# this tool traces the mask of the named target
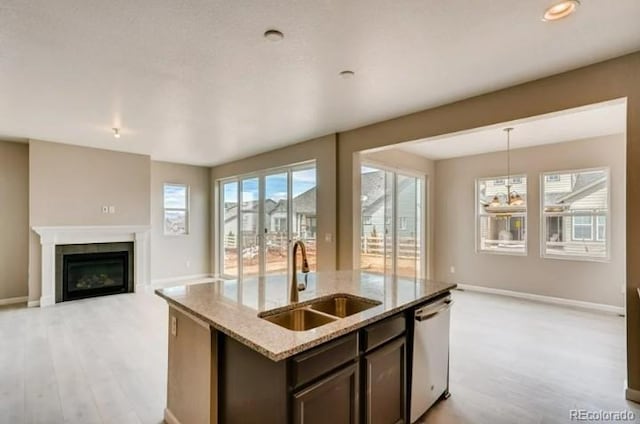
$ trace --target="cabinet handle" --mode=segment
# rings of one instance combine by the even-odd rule
[[[433,317],[438,314],[449,310],[454,302],[452,301],[454,300],[448,300],[446,301],[445,301],[443,306],[442,306],[437,309],[428,311],[423,311],[426,313],[420,313],[416,314],[415,319],[420,322],[427,320]]]

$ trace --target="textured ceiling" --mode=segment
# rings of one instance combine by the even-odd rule
[[[593,137],[625,133],[626,129],[626,101],[614,101],[565,111],[560,111],[552,114],[533,117],[527,119],[490,126],[448,135],[405,143],[395,146],[400,150],[416,154],[435,160],[452,158],[506,150],[506,136],[503,128],[510,127],[515,128],[511,134],[511,148],[515,149],[578,140]]]
[[[0,136],[7,138],[34,138],[152,155],[154,159],[206,165],[218,164],[317,136],[356,127],[611,58],[640,49],[640,0],[588,0],[567,20],[546,24],[539,18],[550,0],[503,0],[481,1],[459,0],[302,0],[298,1],[134,0],[0,0]],[[272,26],[281,30],[287,38],[277,43],[266,41],[261,34]],[[350,81],[337,77],[344,68],[357,72]],[[111,127],[122,127],[122,139],[113,139]]]

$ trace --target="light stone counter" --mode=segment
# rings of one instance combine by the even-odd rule
[[[279,361],[421,303],[453,289],[456,285],[425,280],[373,274],[356,271],[341,271],[325,273],[309,274],[307,290],[300,292],[300,303],[293,305],[288,303],[289,282],[284,275],[269,276],[244,280],[232,280],[159,289],[155,292],[171,305],[183,310],[274,361]],[[259,317],[259,313],[274,309],[303,305],[314,299],[338,293],[345,293],[383,302],[370,309],[310,330],[298,332],[286,329]]]

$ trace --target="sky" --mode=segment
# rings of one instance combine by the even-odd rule
[[[187,189],[185,185],[164,184],[164,207],[167,208],[186,209],[186,197]]]
[[[265,198],[276,201],[287,198],[287,175],[286,171],[281,173],[272,174],[265,176]],[[302,170],[292,172],[292,193],[294,197],[316,186],[316,167],[308,169]],[[241,180],[242,190],[242,197],[241,201],[253,201],[258,199],[258,177]],[[237,197],[238,183],[235,182],[224,183],[224,196],[225,202],[234,201]]]

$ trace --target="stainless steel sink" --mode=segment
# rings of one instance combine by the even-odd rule
[[[338,294],[325,299],[321,299],[310,304],[310,309],[318,311],[341,318],[349,316],[366,310],[372,308],[381,304],[381,302],[369,299],[343,294]]]
[[[287,329],[295,331],[304,331],[312,329],[337,320],[337,319],[311,310],[307,308],[298,308],[269,315],[263,315],[262,318]]]

